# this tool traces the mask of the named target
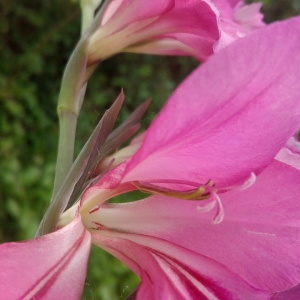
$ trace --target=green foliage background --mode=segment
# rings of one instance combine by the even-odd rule
[[[27,0],[17,1],[1,0],[0,5],[0,105],[0,204],[0,242],[7,242],[32,238],[45,211],[49,202],[53,182],[58,134],[56,104],[62,73],[67,60],[78,38],[80,30],[80,11],[77,1],[56,0],[34,1]],[[191,58],[121,54],[102,63],[90,81],[85,102],[79,122],[76,148],[78,152],[101,116],[117,96],[121,88],[125,89],[126,101],[118,121],[122,121],[139,104],[148,97],[153,99],[150,110],[142,121],[147,125],[177,85],[199,63]],[[89,270],[83,299],[124,299],[134,290],[138,280],[125,266],[101,250],[92,248]],[[299,14],[300,10],[300,0],[264,0],[265,21],[270,22]]]

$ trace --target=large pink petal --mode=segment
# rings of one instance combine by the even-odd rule
[[[181,261],[185,265],[189,267],[195,265],[200,277],[205,275],[209,267],[203,269],[195,263],[193,258],[189,263],[190,253],[185,256],[174,256],[170,245],[170,250],[159,248],[163,240],[181,247],[205,257],[226,267],[230,272],[237,274],[253,287],[257,289],[273,293],[289,289],[300,282],[300,262],[299,258],[300,244],[300,203],[299,199],[300,191],[300,171],[279,161],[275,161],[257,177],[257,181],[249,188],[243,191],[237,189],[219,195],[223,203],[225,214],[224,221],[218,224],[212,224],[216,211],[203,212],[198,208],[212,200],[198,201],[187,201],[155,196],[140,201],[124,204],[105,204],[96,212],[90,215],[91,220],[95,220],[103,225],[99,230],[99,236],[105,227],[105,234],[112,239],[111,243],[115,243],[114,250],[120,242],[119,252],[123,252],[124,242],[113,239],[119,237],[131,240],[152,253],[157,251]],[[137,259],[137,263],[147,273],[150,267],[141,259]],[[128,232],[128,237],[116,234],[116,232]],[[123,254],[127,257],[131,245],[127,245],[124,249],[129,249]],[[134,254],[130,259],[134,260]],[[132,246],[135,254],[135,247]]]
[[[145,300],[164,299],[249,299],[268,299],[268,293],[265,293],[252,287],[240,277],[227,269],[222,265],[202,255],[181,247],[181,246],[148,236],[111,232],[103,232],[106,236],[95,234],[93,236],[93,243],[109,252],[128,265],[135,272],[141,277],[141,283],[137,295],[137,299]]]
[[[1,299],[79,299],[83,290],[86,274],[87,262],[89,254],[91,242],[91,236],[82,226],[80,218],[78,218],[62,229],[48,235],[39,238],[24,242],[10,243],[0,245],[0,263],[1,267],[0,278],[0,291]]]
[[[300,17],[291,20],[271,25],[238,41],[214,56],[191,75],[175,92],[149,129],[141,148],[134,156],[129,166],[124,181],[141,180],[176,179],[204,183],[211,179],[220,187],[233,184],[245,179],[252,172],[259,172],[268,165],[277,153],[300,126],[299,108],[300,87],[298,83],[300,76]]]

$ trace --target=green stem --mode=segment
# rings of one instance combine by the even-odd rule
[[[58,160],[57,167],[62,170],[69,170],[69,169],[73,162],[73,146],[75,142],[76,129],[77,119],[77,115],[71,111],[65,110],[67,111],[61,110],[59,111],[60,129],[59,136],[59,141],[60,149],[63,149],[63,151],[59,151],[60,156]],[[62,181],[59,177],[58,180],[59,180],[58,184]]]
[[[57,107],[59,119],[59,138],[57,160],[53,192],[53,198],[60,188],[73,163],[75,139],[76,134],[77,120],[85,94],[86,88],[84,81],[87,59],[86,55],[87,45],[87,40],[83,38],[78,44],[69,60],[64,73]],[[95,3],[91,0],[82,0],[81,3],[82,19],[81,36],[82,36],[91,23],[94,17]]]
[[[81,36],[83,36],[86,30],[90,25],[94,17],[95,7],[96,9],[95,4],[93,0],[81,0],[81,4],[80,2],[82,16],[81,21]],[[99,1],[99,5],[101,2],[102,1]]]
[[[58,111],[59,121],[59,139],[57,160],[55,178],[54,183],[53,196],[56,194],[70,169],[73,162],[75,137],[76,133],[77,120],[80,110],[82,101],[80,93],[85,72],[86,64],[86,52],[87,44],[85,40],[81,40],[75,49],[67,65],[63,76],[61,88],[59,95],[57,111]]]

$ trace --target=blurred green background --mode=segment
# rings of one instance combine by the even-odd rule
[[[56,104],[62,73],[67,60],[78,38],[80,30],[80,12],[78,2],[69,0],[19,1],[1,0],[0,5],[0,132],[0,201],[1,205],[0,216],[0,243],[27,239],[33,237],[49,201],[52,187],[57,147],[58,131]],[[90,81],[83,109],[79,121],[76,149],[77,153],[101,116],[117,96],[121,88],[125,89],[126,101],[118,121],[122,121],[139,104],[149,97],[153,99],[150,110],[143,119],[143,123],[147,125],[179,82],[199,63],[193,59],[185,57],[166,57],[125,54],[120,54],[102,63]],[[82,299],[124,299],[134,290],[139,280],[125,266],[103,251],[93,247],[85,290]],[[266,23],[300,14],[300,0],[265,0],[263,9]]]

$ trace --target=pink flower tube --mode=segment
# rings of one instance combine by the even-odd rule
[[[205,0],[169,0],[165,1],[125,0],[114,0],[108,5],[101,23],[92,35],[90,39],[89,56],[88,60],[89,64],[108,57],[119,52],[133,52],[157,54],[182,55],[191,55],[201,60],[208,58],[214,51],[218,51],[238,38],[244,36],[253,30],[264,26],[261,13],[259,11],[261,4],[243,5],[243,2],[220,0],[213,1]]]
[[[284,299],[285,295],[293,299],[299,295],[300,271],[299,253],[300,247],[300,183],[299,156],[295,140],[292,147],[286,144],[300,126],[300,88],[298,82],[300,75],[300,17],[274,24],[235,42],[212,57],[185,80],[174,93],[142,138],[135,141],[141,145],[137,151],[135,146],[130,155],[122,153],[124,161],[118,160],[119,153],[114,154],[118,162],[106,175],[86,189],[79,203],[61,216],[60,225],[69,224],[54,233],[26,242],[0,245],[0,263],[2,267],[0,279],[0,294],[10,299],[28,298],[33,297],[46,299],[61,298],[78,299],[82,290],[88,256],[91,242],[113,254],[140,276],[141,282],[136,294],[137,299],[262,299]],[[108,202],[112,197],[137,189],[152,195],[148,198],[122,204],[113,204]]]

